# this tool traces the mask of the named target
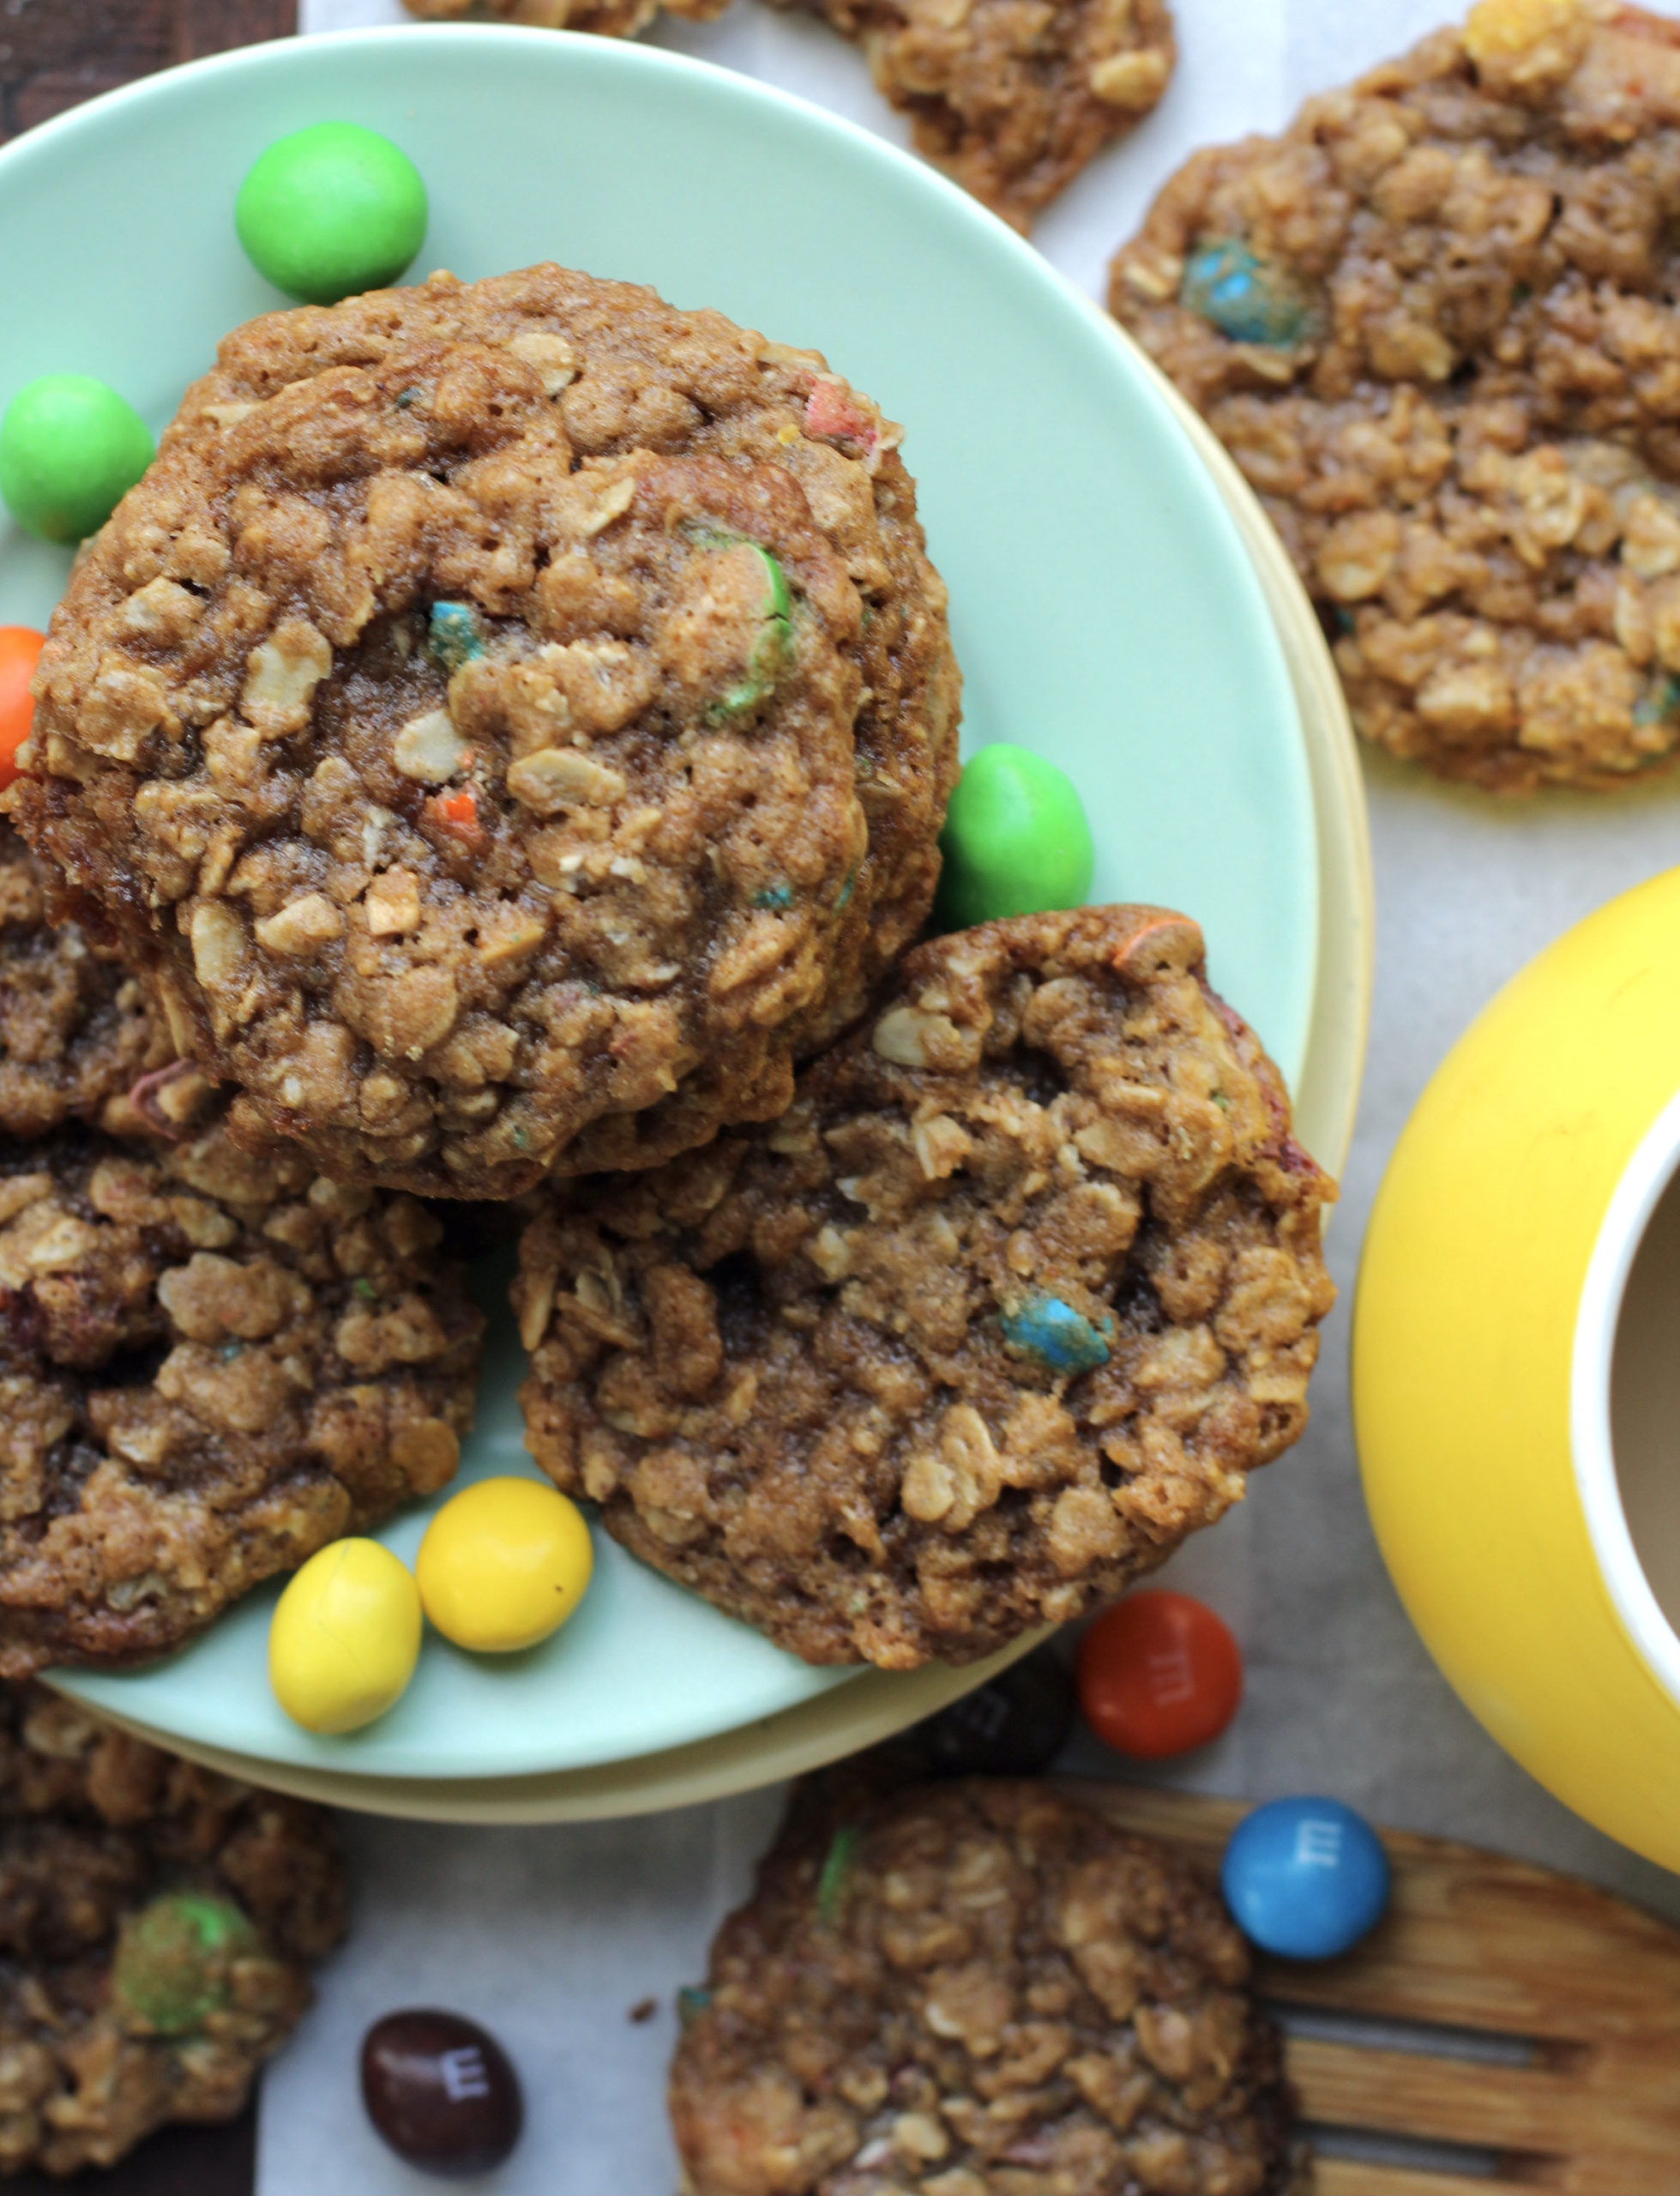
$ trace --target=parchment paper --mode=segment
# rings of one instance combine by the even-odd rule
[[[1502,803],[1451,789],[1366,753],[1380,913],[1373,1034],[1359,1122],[1329,1246],[1344,1303],[1328,1324],[1310,1432],[1298,1449],[1255,1479],[1247,1505],[1186,1548],[1164,1575],[1219,1607],[1243,1642],[1249,1683],[1243,1711],[1225,1739],[1158,1780],[1261,1799],[1301,1789],[1334,1792],[1380,1820],[1507,1849],[1594,1879],[1680,1921],[1680,1881],[1607,1842],[1550,1799],[1481,1732],[1438,1675],[1390,1589],[1364,1517],[1348,1421],[1346,1315],[1366,1213],[1393,1143],[1434,1066],[1482,1005],[1536,951],[1594,907],[1680,860],[1680,780],[1605,797]],[[377,2195],[436,2187],[385,2153],[361,2117],[354,2063],[361,2031],[378,2013],[405,2004],[440,2002],[486,2020],[517,2059],[532,2108],[530,2133],[509,2166],[477,2186],[519,2196],[670,2196],[677,2175],[663,2117],[662,2078],[674,2035],[671,1991],[700,1973],[711,1930],[744,1889],[780,1804],[774,1792],[643,1821],[527,1831],[467,1831],[346,1819],[358,1890],[353,1937],[321,1979],[320,2005],[264,2084],[259,2196]],[[1162,182],[1194,147],[1281,125],[1302,99],[1399,50],[1444,18],[1443,0],[1176,0],[1180,65],[1161,107],[1131,139],[1095,163],[1039,225],[1034,239],[1071,281],[1100,297],[1106,261]],[[860,57],[816,23],[740,0],[713,26],[662,22],[653,38],[792,88],[902,143],[906,130],[874,92]],[[406,21],[396,0],[302,0],[304,29]],[[1114,1757],[1081,1739],[1064,1765],[1084,1774],[1124,1774]],[[627,2015],[649,1995],[659,2011],[639,2024]]]

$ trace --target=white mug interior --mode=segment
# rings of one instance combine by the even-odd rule
[[[1680,1705],[1680,1100],[1678,1095],[1664,1110],[1636,1149],[1608,1204],[1593,1252],[1577,1314],[1571,1373],[1571,1443],[1578,1490],[1603,1580],[1623,1626],[1657,1683]]]

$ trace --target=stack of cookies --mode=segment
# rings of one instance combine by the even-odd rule
[[[1194,924],[1147,908],[1021,917],[924,943],[956,757],[958,676],[895,426],[821,359],[635,289],[546,267],[466,287],[449,278],[251,323],[188,395],[151,470],[81,558],[44,654],[27,769],[8,804],[80,931],[15,928],[17,964],[73,968],[98,1008],[53,1024],[52,1086],[97,1125],[11,1149],[0,1179],[8,1343],[19,1399],[0,1582],[3,1667],[158,1652],[262,1578],[449,1477],[469,1414],[479,1329],[424,1198],[527,1200],[517,1301],[532,1451],[641,1556],[813,1662],[969,1660],[1111,1596],[1241,1495],[1244,1474],[1296,1438],[1328,1287],[1317,1243],[1328,1182],[1292,1138],[1284,1087],[1249,1031],[1207,988]]]

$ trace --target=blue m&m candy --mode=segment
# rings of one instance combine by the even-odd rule
[[[1039,1289],[1029,1289],[1002,1312],[1000,1323],[1008,1344],[1053,1370],[1080,1372],[1093,1370],[1108,1361],[1111,1353],[1106,1335],[1066,1302]],[[1102,1326],[1111,1336],[1113,1320],[1105,1315]]]
[[[1237,341],[1286,347],[1299,341],[1306,319],[1306,300],[1290,271],[1260,257],[1239,240],[1224,239],[1204,244],[1186,258],[1180,288],[1180,302]]]
[[[1360,1816],[1338,1801],[1313,1795],[1281,1799],[1260,1807],[1243,1819],[1231,1836],[1221,1867],[1221,1885],[1228,1909],[1245,1934],[1263,1951],[1303,1961],[1331,1958],[1350,1949],[1377,1922],[1387,1904],[1389,1889],[1388,1863],[1377,1836]]]

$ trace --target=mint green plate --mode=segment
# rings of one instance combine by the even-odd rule
[[[712,306],[784,343],[816,347],[902,422],[932,556],[948,583],[969,747],[1003,737],[1053,755],[1081,788],[1099,842],[1094,898],[1158,901],[1193,913],[1207,931],[1213,980],[1255,1024],[1292,1082],[1304,1058],[1316,982],[1320,862],[1304,739],[1282,653],[1231,517],[1153,381],[1099,314],[1002,224],[912,159],[796,100],[698,63],[629,44],[503,27],[422,27],[268,45],[159,76],[78,110],[0,152],[0,405],[35,373],[86,371],[112,383],[160,428],[226,329],[280,302],[240,253],[232,210],[244,170],[273,137],[316,120],[351,119],[391,135],[418,164],[431,193],[431,226],[418,266],[477,278],[546,258],[653,285],[679,306]],[[701,1741],[809,1700],[852,1674],[810,1670],[598,1540],[598,1574],[579,1616],[552,1641],[517,1658],[471,1658],[431,1638],[409,1694],[383,1722],[347,1739],[318,1740],[288,1723],[271,1700],[263,1660],[274,1588],[251,1596],[192,1648],[145,1672],[68,1682],[159,1732],[274,1763],[376,1777],[493,1777],[582,1768]],[[517,1342],[501,1320],[463,1478],[521,1469]],[[68,559],[0,523],[0,622],[43,623],[63,586]],[[411,1558],[427,1515],[412,1510],[382,1536]]]

